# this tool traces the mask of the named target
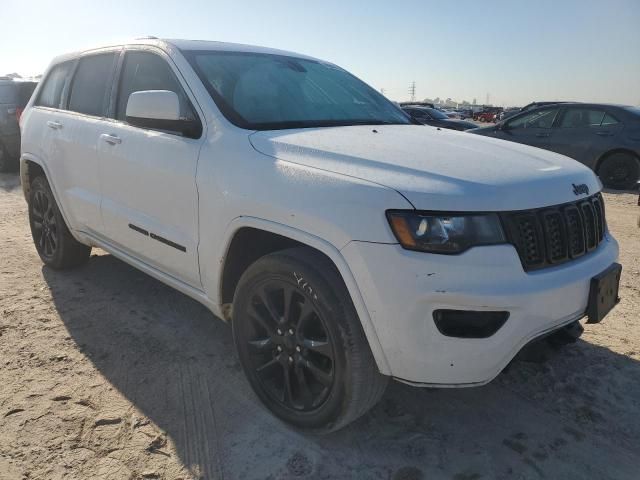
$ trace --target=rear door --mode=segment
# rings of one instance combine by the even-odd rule
[[[564,107],[550,140],[550,149],[556,152],[568,156],[592,167],[595,159],[608,150],[618,134],[622,125],[614,115],[603,108],[574,105]]]
[[[56,185],[62,192],[66,208],[70,211],[75,228],[79,230],[100,233],[103,229],[100,211],[101,191],[99,175],[97,149],[102,125],[108,122],[107,115],[116,63],[120,51],[111,51],[83,55],[78,61],[66,97],[65,109],[52,112],[46,123],[54,138],[52,144],[57,163],[54,168]]]
[[[57,171],[63,160],[60,154],[58,146],[61,140],[62,128],[55,128],[63,116],[61,112],[70,82],[72,72],[75,66],[75,61],[69,61],[54,65],[48,71],[37,93],[37,97],[23,120],[22,145],[22,153],[31,155],[46,165],[53,180],[53,187],[56,188],[60,176]],[[58,200],[63,200],[62,195]]]
[[[537,109],[521,114],[511,118],[504,122],[501,129],[497,130],[493,136],[503,139],[546,149],[550,146],[553,133],[553,128],[559,113],[560,107],[550,107]]]
[[[180,75],[170,59],[162,51],[130,49],[126,51],[120,68],[114,112],[115,121],[100,126],[98,147],[102,184],[102,213],[107,237],[128,253],[192,286],[200,287],[198,259],[198,195],[196,185],[196,172],[202,139],[187,138],[176,132],[145,129],[129,125],[126,120],[126,105],[132,92],[148,90],[171,90],[179,96],[182,116],[201,121],[194,107],[195,103]]]

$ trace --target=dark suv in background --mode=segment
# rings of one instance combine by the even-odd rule
[[[19,163],[18,161],[20,152],[20,132],[18,122],[24,108],[28,102],[38,82],[26,81],[18,81],[5,77],[0,77],[0,172],[17,171]]]
[[[593,169],[606,187],[618,189],[634,189],[640,179],[640,108],[620,105],[576,103],[560,103],[547,105],[522,112],[492,126],[468,130],[472,133],[489,136],[525,144],[553,151],[570,157]]]

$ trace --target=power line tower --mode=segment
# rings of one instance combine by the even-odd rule
[[[414,102],[415,100],[416,88],[416,84],[414,80],[410,85],[408,91],[408,92],[410,96],[410,101]]]

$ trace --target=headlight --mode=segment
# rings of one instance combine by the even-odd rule
[[[403,248],[407,249],[446,254],[453,254],[460,253],[474,246],[505,243],[505,237],[498,216],[494,214],[454,214],[422,213],[411,211],[388,211],[387,216],[393,232]]]

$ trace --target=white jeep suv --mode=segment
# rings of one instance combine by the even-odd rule
[[[588,168],[564,156],[514,143],[414,124],[399,108],[337,65],[294,53],[235,44],[150,38],[56,57],[22,116],[21,174],[35,246],[44,263],[57,270],[88,262],[91,247],[99,247],[197,300],[231,324],[240,361],[256,394],[275,415],[298,427],[319,431],[337,430],[367,411],[380,398],[390,377],[420,386],[474,386],[490,382],[528,342],[553,332],[580,333],[579,318],[597,323],[616,304],[621,266],[617,265],[618,246],[607,230],[599,181]]]

